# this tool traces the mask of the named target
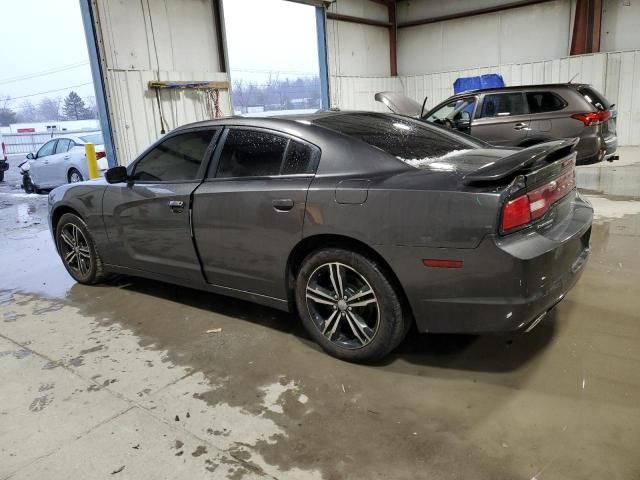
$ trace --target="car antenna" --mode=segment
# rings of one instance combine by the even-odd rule
[[[570,79],[568,83],[571,84],[576,77],[578,77],[579,73],[579,72],[577,73]]]
[[[422,119],[424,114],[424,110],[428,97],[429,96],[425,96],[425,97],[422,104],[420,115],[420,119]]]

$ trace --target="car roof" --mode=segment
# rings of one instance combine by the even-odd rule
[[[465,91],[447,98],[447,100],[466,97],[470,95],[492,93],[496,93],[512,91],[529,90],[546,90],[559,88],[564,89],[569,88],[588,87],[588,84],[576,83],[552,83],[548,84],[536,84],[530,85],[508,86],[495,88],[477,89]]]

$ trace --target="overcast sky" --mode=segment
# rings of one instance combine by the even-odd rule
[[[72,88],[84,97],[94,96],[92,84],[70,88],[74,86],[92,82],[84,33],[78,0],[0,0],[0,98],[8,95],[15,99],[9,106],[17,109],[23,101],[29,100],[36,104],[44,96],[65,97]],[[280,72],[280,78],[318,73],[315,21],[315,8],[281,0],[224,0],[229,59],[234,78],[242,77],[260,83],[269,71]],[[35,94],[52,90],[60,90],[42,95]]]
[[[64,97],[70,92],[69,86],[89,83],[92,81],[84,33],[78,0],[0,0],[0,98],[8,95],[14,98],[46,91],[64,88],[65,90],[44,95],[54,97]],[[74,88],[83,97],[94,96],[92,84]],[[25,99],[37,104],[43,95],[39,95],[13,101],[10,106],[16,109]],[[64,69],[69,69],[46,75],[33,76],[47,71]]]
[[[317,44],[314,7],[281,0],[224,0],[224,9],[230,67],[234,78],[241,76],[246,78],[265,77],[265,71],[281,72],[279,78],[318,74]],[[262,75],[250,71],[260,70]]]

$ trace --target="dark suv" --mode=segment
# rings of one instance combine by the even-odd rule
[[[415,101],[397,94],[386,92],[376,94],[376,98],[397,113],[407,115],[459,130],[494,145],[526,147],[549,140],[572,137],[579,137],[577,164],[595,163],[606,158],[612,160],[616,158],[617,141],[614,105],[610,104],[607,99],[590,85],[569,83],[512,87],[469,91],[450,97],[426,113],[422,113],[420,105]]]

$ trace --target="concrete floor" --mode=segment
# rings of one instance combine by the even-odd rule
[[[106,285],[87,287],[73,283],[57,257],[46,224],[46,196],[24,195],[16,186],[15,168],[0,189],[0,478],[24,479],[115,478],[442,479],[564,479],[597,478],[634,480],[640,478],[640,169],[640,149],[621,149],[621,162],[579,168],[578,182],[595,205],[597,216],[593,231],[593,254],[581,281],[546,321],[529,334],[479,337],[411,334],[400,350],[380,366],[356,366],[330,358],[311,343],[293,316],[240,301],[135,278],[119,278]],[[205,332],[220,327],[221,333]]]

